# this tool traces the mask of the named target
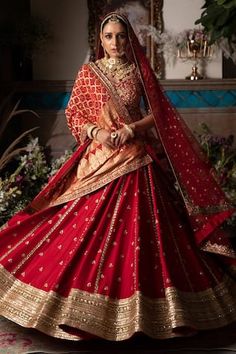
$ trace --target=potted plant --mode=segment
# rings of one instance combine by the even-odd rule
[[[201,24],[210,37],[210,44],[214,43],[218,44],[227,58],[231,58],[236,65],[236,20],[235,22],[236,14],[236,0],[205,0],[205,4],[201,7],[204,9],[202,13],[200,18],[194,24]]]

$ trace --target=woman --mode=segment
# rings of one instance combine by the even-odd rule
[[[122,14],[110,13],[102,21],[97,62],[83,65],[78,74],[66,112],[69,127],[81,146],[26,209],[12,218],[1,234],[0,241],[1,256],[0,261],[0,314],[26,327],[33,327],[52,336],[66,339],[77,340],[90,335],[112,340],[123,340],[140,331],[154,338],[168,338],[226,325],[236,319],[236,285],[233,275],[235,267],[235,254],[228,240],[219,227],[234,211],[216,182],[212,171],[187,128],[164,96],[128,21]],[[158,138],[154,137],[151,130],[155,124]],[[140,109],[141,100],[146,106],[146,111]]]

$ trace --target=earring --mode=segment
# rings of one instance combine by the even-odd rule
[[[104,46],[103,42],[101,40],[101,45],[103,48],[104,56],[107,60],[109,58],[108,54],[105,49]]]
[[[107,60],[109,57],[109,56],[105,49],[104,50],[104,55]]]
[[[103,48],[104,57],[107,59],[109,58],[109,56],[105,49],[103,45],[103,43],[101,43],[101,44]]]

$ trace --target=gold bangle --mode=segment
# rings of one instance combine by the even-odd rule
[[[128,125],[125,124],[124,127],[129,133],[131,138],[133,138],[135,134],[134,133],[133,129]]]
[[[97,139],[97,136],[98,132],[102,130],[104,128],[101,128],[97,127],[93,135],[93,139]]]
[[[92,132],[96,127],[97,129],[97,126],[92,124],[88,126],[90,127],[87,128],[87,136],[91,139],[93,139]]]

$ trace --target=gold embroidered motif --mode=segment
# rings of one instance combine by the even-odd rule
[[[141,331],[152,337],[161,339],[174,337],[177,335],[173,329],[177,327],[186,326],[199,330],[204,329],[210,329],[225,325],[236,320],[236,309],[235,305],[236,289],[235,281],[226,276],[219,285],[204,291],[196,292],[182,292],[173,287],[166,288],[162,298],[154,299],[146,297],[140,292],[135,292],[131,297],[124,299],[112,299],[106,296],[73,289],[67,299],[52,291],[48,292],[35,288],[16,279],[0,266],[0,302],[1,314],[9,318],[22,326],[35,328],[49,335],[63,339],[76,340],[81,339],[63,331],[59,326],[63,324],[82,330],[109,340],[123,340],[128,338],[136,332]]]
[[[193,287],[184,263],[182,258],[181,253],[179,249],[178,244],[176,241],[176,238],[172,227],[171,222],[167,222],[167,226],[169,230],[169,233],[171,236],[177,252],[178,258],[183,270],[183,272],[185,276],[189,286],[190,287],[192,291],[194,291]],[[155,188],[159,189],[158,190],[158,193],[162,207],[161,209],[163,213],[166,217],[166,220],[168,220],[168,213],[166,209],[166,203],[163,199],[163,196],[161,191],[159,188],[159,182],[157,181],[153,183],[155,183]],[[155,197],[156,196],[152,195],[152,189],[151,189],[150,193],[152,200],[152,201],[151,205],[155,205],[154,199]],[[149,181],[153,180],[152,179],[150,169],[148,169],[149,175]]]
[[[103,59],[97,60],[95,64],[96,64],[103,73],[107,76],[121,80],[127,77],[133,71],[134,65],[129,62],[126,58],[117,58],[119,59],[108,58],[108,59],[104,57]]]
[[[146,155],[135,159],[127,164],[122,164],[112,171],[107,172],[95,178],[93,182],[91,183],[86,182],[85,185],[81,186],[77,189],[69,191],[50,203],[50,206],[55,206],[85,195],[93,192],[104,186],[115,179],[135,170],[152,162],[152,158],[148,155]]]
[[[134,64],[127,63],[125,67],[121,66],[119,71],[115,71],[113,75],[108,75],[108,77],[111,82],[113,87],[112,91],[113,94],[117,93],[134,121],[143,118],[140,109],[140,101],[142,94],[142,86],[138,74],[137,69]],[[104,59],[96,61],[96,64],[101,71],[106,75],[106,69],[104,69]]]
[[[117,92],[117,91],[112,83],[95,64],[96,63],[90,63],[88,64],[89,66],[92,70],[99,78],[110,94],[114,103],[114,105],[117,111],[119,116],[121,117],[123,121],[122,123],[128,124],[132,122],[131,118],[127,109],[120,98],[120,97]]]
[[[37,244],[17,266],[12,273],[14,275],[25,263],[41,246],[42,244],[48,240],[50,235],[54,232],[56,228],[58,228],[65,218],[73,209],[77,204],[79,201],[79,199],[76,199],[73,203],[68,209],[65,213],[53,226],[50,230]]]
[[[21,239],[14,245],[15,246],[11,248],[11,249],[4,253],[0,259],[1,262],[4,258],[5,258],[13,251],[19,247],[17,246],[19,246],[26,241],[26,240],[29,236],[33,235],[33,234],[44,222],[44,220],[43,220],[40,222],[32,229]]]
[[[106,253],[108,247],[110,242],[111,235],[113,231],[113,229],[117,216],[118,209],[120,205],[120,201],[122,194],[123,187],[124,185],[124,180],[120,188],[119,193],[116,204],[114,210],[112,218],[110,225],[110,227],[103,250],[102,251],[99,265],[96,278],[95,285],[95,292],[97,292],[100,279],[101,279],[102,269],[103,266]]]
[[[229,247],[225,245],[220,245],[216,243],[212,242],[209,240],[208,239],[201,247],[202,250],[219,254],[224,255],[230,257],[236,258],[236,253],[233,248],[234,247]]]
[[[184,202],[186,206],[186,208],[190,216],[192,215],[205,214],[213,214],[218,212],[222,212],[227,210],[232,209],[232,205],[223,199],[222,202],[222,204],[216,205],[211,205],[203,207],[199,206],[200,205],[193,204],[189,196],[189,195],[183,186],[181,186],[181,189],[183,197]]]

